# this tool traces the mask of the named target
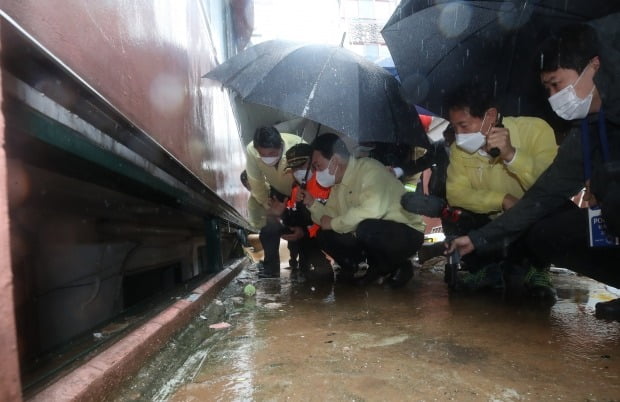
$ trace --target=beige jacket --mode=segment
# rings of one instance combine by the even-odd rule
[[[254,147],[253,142],[249,143],[246,148],[246,169],[251,190],[251,195],[263,208],[268,209],[269,188],[272,186],[281,193],[290,196],[291,191],[294,180],[292,174],[285,172],[286,166],[286,159],[285,155],[286,151],[294,145],[304,141],[300,137],[294,134],[284,133],[280,133],[284,143],[284,148],[282,152],[282,157],[276,166],[269,166],[263,163],[258,152]]]
[[[334,185],[326,204],[314,202],[310,208],[313,221],[319,223],[322,216],[326,215],[333,218],[331,222],[332,228],[335,232],[342,233],[354,232],[360,222],[366,219],[382,219],[406,224],[411,227],[423,233],[425,226],[421,216],[408,212],[401,207],[400,200],[405,191],[403,184],[381,163],[371,158],[364,158],[356,159],[351,156],[341,183]]]

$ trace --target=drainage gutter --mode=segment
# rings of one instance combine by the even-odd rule
[[[165,310],[112,345],[105,350],[30,398],[31,401],[83,401],[102,400],[128,378],[135,374],[147,359],[154,354],[178,331],[186,325],[251,261],[247,258],[242,258],[225,268],[212,278],[192,291],[188,296],[176,302]]]

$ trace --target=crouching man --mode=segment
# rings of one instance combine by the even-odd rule
[[[413,268],[410,259],[422,245],[424,226],[421,216],[406,211],[401,207],[400,200],[405,190],[401,182],[378,161],[368,158],[354,159],[350,154],[344,142],[335,134],[328,133],[318,136],[313,143],[313,166],[316,171],[316,179],[321,186],[331,188],[331,193],[325,205],[315,201],[311,194],[303,192],[303,203],[311,210],[312,220],[322,226],[317,236],[320,247],[341,266],[339,278],[364,284],[372,283],[381,278],[385,278],[391,287],[396,288],[406,285],[413,275]]]

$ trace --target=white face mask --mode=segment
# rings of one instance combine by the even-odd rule
[[[486,142],[486,138],[480,131],[475,133],[456,134],[456,145],[460,148],[469,153],[473,153],[480,149]]]
[[[335,183],[336,179],[335,176],[336,170],[332,175],[329,171],[329,167],[331,164],[331,158],[330,161],[328,165],[324,170],[318,171],[317,171],[316,175],[316,179],[319,185],[326,188],[332,187]]]
[[[582,119],[587,116],[593,99],[593,94],[594,86],[586,97],[582,99],[578,97],[574,87],[587,69],[584,70],[573,84],[569,85],[547,99],[556,114],[563,119],[568,120]]]
[[[270,166],[274,166],[279,160],[281,156],[282,155],[277,155],[279,156],[271,157],[261,157],[262,162],[267,165]]]
[[[305,169],[301,169],[293,172],[293,175],[297,182],[301,184],[305,181],[309,181],[312,177],[312,171],[308,172],[308,175],[306,179],[306,174],[307,170]]]
[[[456,134],[455,137],[456,145],[460,148],[469,153],[473,153],[480,149],[486,142],[486,137],[479,131],[477,132]],[[481,125],[481,129],[484,123],[486,115],[485,113]]]

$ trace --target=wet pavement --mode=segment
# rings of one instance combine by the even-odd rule
[[[440,401],[620,401],[620,322],[600,320],[594,317],[595,302],[614,298],[616,290],[561,269],[555,270],[552,279],[558,292],[558,302],[549,308],[520,298],[507,298],[499,293],[477,294],[451,294],[443,282],[442,257],[418,271],[407,287],[395,291],[375,284],[364,288],[338,284],[298,282],[284,268],[280,279],[256,280],[256,265],[240,274],[202,314],[135,376],[129,385],[109,399],[121,401],[154,400],[187,401],[276,400],[341,401],[389,400]],[[243,288],[249,283],[255,284],[257,291],[253,297],[244,295]],[[229,328],[215,329],[209,326],[222,322],[230,324]]]

